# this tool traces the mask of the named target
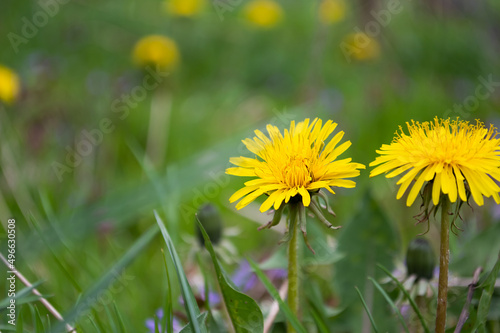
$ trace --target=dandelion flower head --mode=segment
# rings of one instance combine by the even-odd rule
[[[8,104],[12,104],[17,98],[19,94],[20,90],[20,83],[18,75],[14,71],[9,68],[0,65],[0,100]]]
[[[318,117],[311,122],[309,118],[297,124],[292,120],[289,130],[285,129],[283,135],[276,126],[267,125],[268,137],[259,130],[255,130],[256,138],[242,140],[248,150],[255,154],[256,158],[242,157],[235,157],[230,159],[231,163],[237,166],[226,170],[227,174],[255,178],[246,182],[244,187],[233,194],[230,199],[230,203],[241,199],[236,208],[241,209],[265,193],[268,197],[260,207],[261,212],[268,211],[273,205],[277,211],[283,203],[287,203],[293,198],[302,202],[307,207],[311,202],[311,196],[323,188],[334,194],[332,187],[340,187],[351,188],[355,187],[355,182],[346,178],[357,177],[365,166],[358,163],[353,163],[351,158],[347,158],[338,160],[337,157],[346,151],[351,144],[349,140],[339,145],[345,132],[339,132],[327,143],[328,138],[338,125],[330,120],[324,123]]]
[[[165,69],[174,69],[178,64],[180,57],[177,45],[173,40],[167,37],[159,35],[149,35],[139,40],[136,44],[133,51],[133,61],[139,66],[144,66],[153,65]]]
[[[344,38],[341,44],[341,48],[356,60],[359,61],[366,61],[378,58],[380,54],[380,46],[377,40],[373,38],[362,32],[356,32],[348,35]]]
[[[321,23],[327,25],[336,23],[340,21],[345,18],[346,12],[346,5],[344,0],[323,0],[320,4],[318,9],[318,13]]]
[[[484,204],[484,197],[493,197],[496,203],[500,204],[500,188],[496,182],[500,181],[500,141],[497,137],[498,133],[492,125],[488,130],[479,120],[474,124],[461,120],[440,119],[436,117],[433,122],[417,122],[407,123],[408,134],[404,133],[402,127],[390,145],[385,144],[376,152],[381,155],[374,160],[369,166],[378,166],[370,172],[370,177],[385,173],[387,178],[394,177],[403,174],[397,183],[400,187],[396,199],[400,199],[414,181],[413,185],[407,198],[407,205],[411,206],[425,182],[432,182],[432,200],[434,205],[438,205],[441,193],[447,195],[452,203],[458,200],[467,201],[468,193],[472,194],[474,201],[480,206]]]
[[[262,28],[271,28],[277,25],[282,19],[283,15],[283,11],[280,5],[276,2],[272,0],[253,0],[247,4],[244,11],[246,19],[255,26]]]
[[[206,4],[206,0],[166,0],[164,3],[166,11],[174,16],[192,17],[200,13],[204,8]]]

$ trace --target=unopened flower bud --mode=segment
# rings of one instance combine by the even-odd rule
[[[197,214],[197,217],[203,226],[213,244],[217,244],[221,238],[222,234],[222,220],[219,212],[216,206],[210,203],[206,203],[199,207]],[[198,241],[203,245],[204,243],[204,239],[199,228],[196,228],[197,232],[196,231]]]
[[[432,249],[429,243],[426,239],[422,238],[416,238],[411,241],[408,247],[406,258],[406,263],[408,271],[408,275],[414,275],[419,279],[425,279],[429,280],[432,278],[435,265],[436,265],[436,259]]]

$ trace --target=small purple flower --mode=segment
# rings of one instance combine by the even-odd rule
[[[150,333],[155,333],[155,319],[153,318],[149,318],[145,321],[145,325],[149,332]],[[157,321],[158,329],[161,333],[161,321],[164,315],[163,309],[159,308],[156,312]],[[181,324],[178,319],[174,316],[173,319],[173,329],[174,333],[180,332],[183,326]]]
[[[209,290],[208,297],[209,304],[212,306],[216,306],[220,304],[221,303],[221,299],[219,294],[215,292]],[[205,291],[204,287],[200,287],[200,291],[199,289],[200,295],[202,300],[205,301]]]
[[[243,291],[247,291],[252,289],[256,284],[258,280],[257,276],[253,272],[249,264],[246,260],[243,260],[238,268],[232,276],[232,280],[235,285]],[[267,271],[267,275],[271,280],[278,279],[282,279],[287,277],[287,272],[285,269],[281,269],[271,269]]]
[[[233,283],[239,288],[245,291],[251,289],[255,284],[256,280],[251,268],[249,264],[245,259],[240,264],[236,271],[233,273],[232,278]]]

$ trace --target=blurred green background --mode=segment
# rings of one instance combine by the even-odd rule
[[[251,1],[192,1],[171,3],[155,0],[133,1],[27,1],[1,0],[0,7],[0,64],[18,74],[19,92],[0,102],[0,251],[5,254],[7,219],[16,218],[16,266],[31,282],[43,281],[37,288],[64,315],[149,227],[155,224],[153,208],[162,214],[189,276],[195,280],[201,276],[197,269],[194,215],[201,203],[212,202],[220,209],[224,231],[219,247],[227,270],[232,272],[245,255],[261,261],[277,250],[281,232],[255,230],[270,217],[257,211],[258,202],[237,212],[227,198],[244,183],[223,173],[231,156],[249,155],[240,142],[270,122],[283,130],[292,121],[318,117],[335,121],[353,146],[342,156],[367,165],[375,159],[375,150],[392,140],[394,132],[408,120],[425,121],[438,117],[459,117],[473,122],[477,120],[500,125],[500,1],[373,1],[276,1],[277,9],[251,8]],[[403,200],[396,200],[396,181],[378,177],[369,180],[367,169],[356,180],[357,188],[341,191],[329,198],[337,216],[332,222],[345,228],[327,232],[311,220],[311,244],[327,243],[330,249],[309,277],[322,292],[322,301],[341,312],[328,314],[328,325],[340,332],[369,331],[359,299],[353,299],[353,278],[364,286],[367,276],[375,276],[374,263],[382,261],[389,267],[403,261],[406,245],[427,227],[414,225],[419,206],[406,207]],[[131,279],[105,306],[117,305],[130,332],[146,331],[145,320],[163,305],[166,286],[162,253],[164,242],[157,236],[124,271]],[[452,272],[469,278],[477,266],[491,267],[498,253],[499,209],[490,201],[483,207],[464,208],[462,232],[452,238]],[[147,35],[163,35],[173,42],[178,54],[177,62],[166,65],[160,84],[151,89],[141,89],[155,64],[147,50],[134,61],[134,46]],[[26,331],[38,331],[33,308],[54,322],[41,305],[32,299],[20,308]],[[107,332],[116,315],[95,307],[93,312]],[[432,224],[426,236],[437,251],[438,229]],[[16,83],[0,74],[0,91]],[[388,331],[398,331],[391,316],[383,319]],[[69,164],[78,148],[84,153],[78,165]],[[81,320],[83,332],[94,331],[89,323]],[[96,141],[85,147],[85,132]],[[6,295],[0,282],[0,299]],[[6,272],[2,267],[0,277],[3,282]],[[0,309],[2,326],[6,317]],[[365,255],[375,250],[375,257]]]

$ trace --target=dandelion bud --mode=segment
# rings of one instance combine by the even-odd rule
[[[436,259],[432,249],[429,243],[426,239],[422,238],[414,238],[410,243],[408,247],[406,258],[406,262],[408,273],[408,275],[416,275],[417,279],[425,279],[430,280],[433,275],[433,271],[436,264]]]
[[[219,212],[216,206],[210,203],[206,203],[199,207],[197,214],[197,217],[201,223],[208,235],[210,239],[213,244],[217,244],[222,236],[222,220]],[[200,244],[204,245],[204,239],[199,228],[196,228],[197,232],[197,238]]]

